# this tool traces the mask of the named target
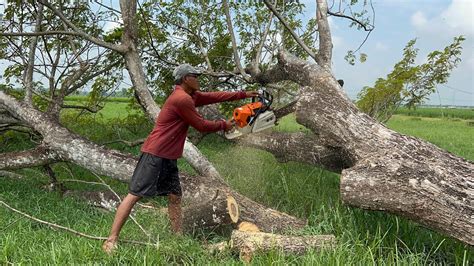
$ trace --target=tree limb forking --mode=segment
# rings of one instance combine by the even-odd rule
[[[317,61],[317,56],[301,39],[291,28],[283,17],[268,0],[263,0],[266,5],[271,11],[279,20],[290,34],[291,34],[295,41],[304,49],[307,54],[315,60]]]
[[[123,54],[127,51],[126,47],[122,45],[118,45],[106,42],[90,35],[84,32],[73,24],[72,22],[65,17],[63,13],[56,9],[53,5],[48,2],[48,0],[38,0],[38,2],[47,7],[51,10],[65,23],[74,31],[78,34],[77,35],[98,45],[115,51]]]

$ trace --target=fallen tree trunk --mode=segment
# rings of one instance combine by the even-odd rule
[[[198,229],[207,228],[211,228],[223,225],[235,224],[239,219],[239,209],[238,204],[232,196],[216,191],[217,194],[210,200],[200,203],[195,203],[188,206],[183,210],[183,230],[186,232],[193,232]]]
[[[292,80],[301,86],[300,96],[296,108],[296,121],[315,133],[317,140],[314,144],[339,151],[342,161],[347,162],[341,176],[340,188],[343,201],[347,204],[368,209],[385,211],[407,217],[419,223],[458,239],[470,245],[474,245],[474,164],[440,149],[434,145],[416,138],[402,135],[389,129],[358,110],[342,91],[330,71],[292,56],[282,51],[279,55],[279,64],[268,73],[280,73],[277,78]],[[275,143],[274,150],[285,149],[285,143]],[[267,82],[271,81],[267,72],[263,80]],[[306,150],[317,149],[309,146]]]

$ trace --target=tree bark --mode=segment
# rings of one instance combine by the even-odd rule
[[[346,168],[352,162],[343,160],[348,157],[343,154],[343,150],[337,148],[323,146],[318,143],[317,137],[312,134],[300,133],[285,133],[273,132],[269,134],[253,134],[241,137],[237,140],[239,144],[264,150],[273,154],[279,162],[296,161],[316,165],[335,172],[340,173],[342,169]]]
[[[41,145],[33,149],[18,152],[4,153],[0,153],[0,169],[16,169],[30,167],[40,166],[50,164],[61,160],[60,156],[56,152],[49,150],[45,145]]]
[[[21,124],[21,121],[11,115],[0,106],[0,124],[17,125]]]
[[[211,228],[223,225],[228,225],[237,223],[239,216],[239,208],[237,202],[232,196],[216,191],[217,194],[211,199],[207,201],[199,203],[194,203],[186,207],[183,211],[183,230],[186,232],[193,232],[197,229],[207,228]]]
[[[334,235],[295,236],[289,236],[258,232],[246,232],[237,230],[233,230],[231,237],[231,248],[240,253],[241,258],[248,262],[251,258],[252,254],[258,251],[270,251],[275,249],[283,251],[285,253],[302,254],[311,249],[316,249],[329,248],[335,246],[336,242]]]
[[[368,209],[386,211],[410,218],[428,227],[458,239],[470,245],[474,245],[474,163],[448,153],[431,144],[413,137],[405,136],[389,129],[358,110],[340,88],[336,80],[329,71],[298,59],[281,51],[277,68],[286,71],[286,77],[302,86],[296,109],[296,120],[316,134],[319,144],[325,147],[337,150],[345,167],[342,172],[340,187],[343,201],[347,204]],[[284,148],[285,143],[280,143],[274,149]]]
[[[261,231],[268,232],[283,232],[287,230],[296,230],[301,229],[308,224],[306,220],[297,218],[262,205],[242,195],[228,187],[223,181],[201,176],[190,176],[180,172],[180,177],[182,181],[183,191],[183,198],[185,203],[190,202],[199,202],[208,201],[218,193],[226,193],[232,196],[236,201],[239,207],[240,216],[239,216],[241,221],[246,221],[254,223],[259,227]]]

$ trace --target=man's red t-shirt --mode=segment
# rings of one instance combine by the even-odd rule
[[[198,91],[194,92],[192,96],[185,92],[183,88],[177,85],[172,93],[165,102],[157,118],[154,128],[142,146],[141,151],[152,154],[159,157],[169,159],[179,159],[182,155],[185,141],[189,125],[201,132],[215,132],[225,129],[225,121],[209,121],[204,119],[197,111],[195,107],[210,104],[227,101],[242,99],[246,97],[246,92],[202,92]]]

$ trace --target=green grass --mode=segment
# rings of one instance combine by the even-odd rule
[[[420,107],[416,109],[401,108],[396,111],[396,114],[408,116],[424,117],[443,118],[454,118],[474,120],[474,108],[457,109],[455,108],[430,108]]]
[[[110,101],[100,110],[96,113],[88,113],[95,118],[101,119],[105,121],[118,118],[121,119],[125,118],[131,114],[139,114],[140,112],[136,110],[131,109],[128,102],[114,101]],[[70,109],[63,109],[61,114],[76,114],[81,113],[76,110]],[[80,101],[65,101],[66,104],[82,105],[82,106],[86,104],[86,102]]]
[[[280,163],[268,152],[233,145],[214,135],[209,135],[197,146],[211,160],[233,188],[247,196],[269,206],[308,220],[310,225],[295,234],[334,234],[339,242],[333,250],[313,251],[301,256],[285,255],[277,251],[255,255],[252,264],[261,265],[275,264],[280,265],[354,265],[392,264],[413,265],[442,264],[469,265],[474,260],[474,250],[458,242],[422,227],[406,219],[380,212],[367,211],[342,205],[339,194],[339,176],[335,174],[310,165],[292,162]],[[114,256],[105,256],[100,249],[101,242],[79,237],[38,224],[0,207],[0,264],[151,264],[155,265],[182,264],[230,265],[243,263],[235,256],[226,252],[213,255],[207,253],[201,245],[205,242],[214,242],[224,239],[209,232],[192,236],[177,237],[171,234],[167,220],[165,216],[144,210],[137,210],[136,218],[153,236],[152,242],[160,241],[158,248],[123,244]],[[107,236],[114,214],[101,211],[73,198],[63,197],[57,192],[49,192],[42,187],[48,183],[48,179],[39,168],[16,171],[26,177],[20,180],[16,180],[0,177],[0,199],[31,215],[93,235]],[[62,122],[71,129],[98,143],[119,138],[130,140],[145,137],[151,129],[146,119],[136,114],[126,119],[125,103],[110,102],[98,115],[77,116],[76,112],[63,113]],[[389,127],[400,132],[424,138],[454,153],[469,159],[474,160],[473,128],[461,121],[394,116],[388,123]],[[53,166],[59,180],[74,178],[89,181],[98,181],[88,170],[70,164],[58,163]],[[35,146],[24,135],[8,133],[0,136],[0,152],[14,151]],[[147,241],[146,236],[130,220],[123,229],[122,238]],[[306,130],[294,122],[294,117],[289,116],[281,120],[277,130],[288,132]],[[76,190],[104,190],[100,186],[67,182],[66,188]],[[105,181],[123,196],[127,190],[127,185],[106,177]],[[108,146],[135,154],[139,154],[139,147],[130,148],[119,144]],[[152,204],[161,208],[166,205],[162,198],[148,200]],[[179,162],[181,170],[193,172],[182,158]]]
[[[468,121],[457,119],[425,118],[411,117],[396,115],[388,121],[387,126],[401,133],[418,137],[434,144],[457,155],[465,158],[474,161],[474,126],[469,126],[467,122]]]
[[[86,96],[78,95],[74,95],[72,96],[68,96],[64,99],[67,101],[85,102],[88,101],[88,97]],[[118,102],[127,103],[131,100],[130,99],[129,97],[108,97],[104,100],[107,102]]]

